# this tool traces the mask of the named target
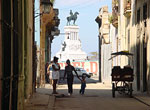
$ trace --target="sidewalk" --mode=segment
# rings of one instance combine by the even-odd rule
[[[63,100],[65,101],[67,97],[67,85],[58,85],[58,92],[60,93],[62,93],[58,95],[65,94],[65,95],[66,98],[62,98],[57,95],[57,96],[52,95],[52,87],[48,84],[44,87],[46,88],[37,88],[37,91],[33,96],[25,105],[25,110],[47,110],[54,109],[56,105],[55,105],[59,98],[59,100]],[[106,99],[117,101],[120,97],[116,97],[116,100],[111,96],[111,84],[107,84],[98,83],[94,84],[88,84],[86,89],[86,93],[87,93],[84,97],[80,97],[79,93],[78,93],[80,86],[79,84],[74,84],[74,95],[72,97],[74,98],[69,98],[69,101],[74,100],[77,98],[78,100],[84,98],[89,99],[93,98],[93,100],[95,100],[99,101],[101,99],[108,100]],[[148,107],[150,106],[150,96],[149,96],[146,94],[139,92],[133,92],[133,98],[129,99],[130,100],[136,99],[139,103],[143,104]],[[122,97],[125,99],[122,99],[123,101],[127,99],[127,98]],[[77,102],[76,104],[78,104]],[[96,95],[93,95],[94,94]],[[57,98],[57,101],[56,100]]]
[[[25,103],[25,110],[45,110],[52,109],[54,105],[55,97],[55,96],[48,94],[46,94],[42,91],[39,92],[39,90],[36,94],[35,92],[31,99],[29,99],[29,101]]]
[[[133,95],[135,99],[144,104],[150,107],[150,95],[146,94],[148,93],[135,92],[135,94],[133,91]]]
[[[45,88],[38,88],[36,89],[36,93],[34,93],[34,94],[25,104],[25,110],[46,110],[55,108],[55,102],[56,98],[63,97],[62,94],[65,94],[65,97],[68,97],[67,94],[67,85],[58,85],[58,89],[57,87],[59,93],[62,93],[57,95],[53,95],[51,94],[52,92],[52,86],[48,84],[47,85],[46,83]],[[101,89],[105,89],[110,88],[110,86],[106,84],[105,86],[101,87]],[[80,88],[80,84],[74,84],[74,89]],[[90,89],[94,89],[95,87],[92,86],[92,84],[90,84],[88,85]],[[96,89],[100,89],[99,86],[100,85],[104,85],[101,83],[100,83],[95,84],[99,87]],[[79,90],[74,90],[77,91],[78,91]],[[75,96],[79,93],[77,92],[77,94]],[[89,94],[91,94],[90,92]]]

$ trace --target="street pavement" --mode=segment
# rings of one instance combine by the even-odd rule
[[[150,98],[150,97],[146,95],[137,95],[141,93],[137,93],[136,91],[135,95],[133,91],[133,98],[129,98],[129,96],[122,94],[116,93],[116,97],[114,98],[112,98],[111,84],[109,83],[105,84],[101,83],[98,83],[96,78],[90,78],[92,79],[88,79],[86,90],[84,95],[80,95],[79,93],[80,87],[80,83],[76,78],[75,81],[76,82],[73,86],[74,89],[73,94],[72,96],[68,96],[67,92],[67,88],[66,81],[58,81],[61,82],[61,83],[57,85],[57,90],[59,94],[57,95],[52,95],[52,87],[50,84],[46,84],[45,88],[37,88],[37,90],[36,94],[34,94],[33,98],[32,98],[27,102],[25,106],[25,110],[150,110],[150,104],[149,106]]]

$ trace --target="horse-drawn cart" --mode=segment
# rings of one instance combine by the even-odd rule
[[[111,73],[112,79],[112,97],[115,97],[115,91],[117,91],[121,94],[126,94],[130,96],[131,97],[132,97],[132,93],[133,91],[132,87],[132,83],[134,79],[133,70],[131,67],[132,66],[124,66],[124,68],[122,68],[119,66],[114,66],[112,69],[112,75]],[[113,58],[119,55],[133,56],[133,54],[125,52],[118,52],[116,53],[112,53],[113,57],[111,58]]]

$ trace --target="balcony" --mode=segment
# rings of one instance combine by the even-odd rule
[[[109,21],[116,29],[118,26],[118,15],[112,14],[114,15],[109,16]]]
[[[118,26],[118,16],[114,16],[113,20],[112,21],[112,25],[117,28]]]
[[[124,12],[124,16],[129,17],[131,16],[131,0],[127,0],[125,4]]]
[[[118,26],[118,21],[119,9],[119,5],[118,0],[112,0],[112,14],[109,18],[109,22],[112,23],[113,26],[117,28]]]
[[[118,0],[112,0],[112,12],[118,14],[119,12],[119,5]]]

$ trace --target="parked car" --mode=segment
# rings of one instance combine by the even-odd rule
[[[84,68],[75,67],[75,69],[77,72],[77,73],[79,76],[80,78],[83,74],[90,78],[93,74],[94,73],[90,73],[83,69]],[[73,75],[77,76],[76,75],[75,72],[73,70]]]
[[[60,69],[59,74],[60,81],[61,80],[63,80],[64,76],[65,69],[64,71],[64,69]]]
[[[75,67],[75,69],[77,72],[77,73],[79,76],[80,78],[83,74],[90,78],[93,74],[94,73],[90,73],[83,69],[84,68]],[[65,70],[64,69],[60,69],[60,80],[62,80],[63,79]],[[73,75],[76,76],[75,72],[73,70]]]

